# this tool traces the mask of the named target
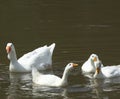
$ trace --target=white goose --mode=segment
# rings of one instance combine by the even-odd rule
[[[120,76],[120,65],[112,66],[101,67],[102,65],[100,61],[96,61],[96,63],[95,61],[96,71],[93,77],[96,78],[110,78]]]
[[[48,48],[47,46],[40,47],[24,55],[20,58],[17,60],[16,52],[13,44],[12,43],[8,43],[6,47],[6,50],[8,54],[8,59],[10,60],[10,64],[9,68],[10,72],[30,72],[32,71],[32,67],[31,67],[32,65],[36,66],[39,70],[44,70],[50,68],[51,68],[52,62],[52,55],[55,47],[55,43],[51,44]]]
[[[82,72],[85,73],[94,73],[95,71],[95,67],[94,62],[100,59],[98,57],[96,54],[91,54],[87,61],[84,63],[83,64],[81,68]]]
[[[39,72],[38,71],[34,66],[32,69],[32,77],[33,83],[38,84],[44,86],[50,86],[59,87],[63,87],[67,85],[68,84],[67,81],[68,76],[71,69],[74,67],[78,66],[78,64],[70,63],[65,67],[65,68],[62,78],[59,77],[55,75],[51,74],[43,74]]]

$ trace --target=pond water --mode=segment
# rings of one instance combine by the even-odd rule
[[[22,0],[12,0],[8,1],[2,0],[0,2],[0,64],[1,62],[0,69],[0,93],[1,99],[39,99],[43,98],[47,99],[49,98],[62,99],[120,99],[120,77],[112,79],[100,79],[92,80],[83,76],[80,69],[82,65],[88,58],[92,53],[96,53],[102,61],[104,65],[115,65],[120,64],[120,59],[119,61],[120,53],[120,15],[119,8],[120,10],[119,2],[114,2],[111,0],[68,0]],[[5,48],[8,42],[14,43],[16,50],[18,59],[24,54],[35,49],[40,46],[49,45],[55,41],[56,45],[53,56],[53,72],[57,75],[61,77],[65,66],[70,62],[74,62],[79,64],[79,68],[76,69],[71,72],[68,80],[69,84],[67,87],[63,88],[43,87],[34,85],[32,81],[31,73],[9,73],[9,61],[7,58],[7,54]]]

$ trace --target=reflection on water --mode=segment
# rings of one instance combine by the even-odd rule
[[[21,98],[29,99],[46,98],[61,98],[65,99],[74,98],[81,98],[86,99],[88,98],[93,99],[91,98],[100,99],[109,99],[109,95],[113,92],[119,92],[120,90],[119,86],[120,84],[120,78],[106,79],[90,79],[86,78],[86,83],[82,84],[75,84],[74,85],[70,84],[70,85],[64,88],[58,87],[50,87],[40,86],[32,83],[31,73],[23,74],[10,73],[10,85],[8,86],[7,95],[7,99],[23,99]],[[76,76],[78,76],[77,74]],[[106,94],[107,93],[109,94]]]
[[[120,15],[119,11],[120,7],[118,2],[102,0],[41,0],[9,0],[11,1],[2,0],[0,3],[1,12],[0,13],[0,65],[0,93],[1,99],[6,99],[6,97],[9,99],[26,99],[55,98],[62,99],[60,98],[81,99],[120,99],[120,78],[108,79],[102,79],[92,80],[81,75],[81,71],[72,73],[69,78],[69,86],[65,88],[52,88],[46,87],[34,86],[31,79],[31,74],[16,74],[18,73],[13,74],[9,73],[8,66],[9,62],[6,54],[5,47],[8,42],[13,42],[16,47],[17,56],[19,57],[28,52],[38,47],[46,44],[50,44],[54,42],[56,43],[56,47],[53,56],[53,71],[57,76],[62,76],[63,71],[66,64],[72,61],[79,63],[79,67],[86,61],[90,54],[94,53],[98,54],[98,55],[105,65],[109,65],[120,64],[120,59],[119,61],[120,53],[120,43],[119,45],[120,39]]]
[[[109,79],[92,79],[86,78],[79,73],[75,71],[71,72],[71,74],[69,78],[69,86],[65,87],[66,88],[50,87],[46,87],[33,84],[31,78],[32,80],[31,73],[22,73],[24,74],[18,73],[14,73],[4,72],[8,70],[7,66],[3,65],[0,66],[4,66],[7,68],[2,69],[1,67],[0,72],[1,70],[0,75],[1,75],[0,90],[2,90],[3,94],[5,94],[7,95],[2,97],[4,98],[7,97],[7,99],[31,99],[48,98],[56,98],[60,99],[62,98],[67,99],[72,98],[81,99],[79,98],[86,99],[104,99],[117,98],[119,97],[120,85],[120,77],[113,78]],[[58,76],[62,75],[63,70],[61,69],[59,69],[54,72],[60,75]],[[113,93],[117,93],[116,94],[114,97]],[[75,78],[74,81],[73,80],[72,82],[73,78]],[[8,76],[9,74],[9,78]]]
[[[108,96],[103,94],[103,87],[104,89],[103,84],[100,83],[102,82],[95,79],[91,79],[93,80],[90,80],[90,85],[92,89],[92,92],[90,93],[94,94],[93,97],[99,99],[109,99]]]
[[[95,95],[96,96],[92,95],[98,99],[108,99],[111,97],[108,95],[114,92],[119,92],[120,90],[119,86],[120,84],[120,77],[116,77],[118,78],[103,79],[92,79],[88,80],[90,81],[90,86],[88,86],[92,88],[92,92],[90,93],[95,94]],[[106,94],[107,93],[109,94]]]
[[[21,99],[24,95],[24,97],[28,97],[32,94],[31,87],[31,82],[32,84],[31,79],[31,74],[21,74],[17,73],[19,74],[14,73],[16,74],[12,73],[14,74],[10,73],[9,78],[10,76],[10,83],[9,88],[7,93],[8,95],[8,99],[10,98],[10,99],[14,98],[12,99],[16,99],[16,97],[19,99],[20,98]]]
[[[51,87],[47,87],[41,86],[33,85],[33,88],[32,92],[34,99],[35,97],[42,98],[56,98],[54,97],[58,98],[56,97],[63,98],[67,99],[68,98],[67,95],[67,89],[65,88],[59,88]]]

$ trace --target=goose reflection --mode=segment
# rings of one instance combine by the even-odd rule
[[[92,79],[88,80],[90,81],[90,87],[92,88],[92,92],[90,92],[94,95],[92,96],[95,97],[98,99],[109,99],[109,95],[105,94],[107,92],[112,92],[116,91],[117,92],[118,91],[119,93],[120,89],[119,90],[120,82],[120,77],[115,77],[117,78],[102,79]]]
[[[10,78],[9,76],[10,80],[10,84],[8,88],[8,99],[16,99],[17,96],[17,99],[21,98],[20,99],[22,98],[22,96],[26,97],[25,96],[27,97],[32,94],[31,91],[32,93],[31,88],[31,74],[27,73],[29,74],[24,73],[26,74],[16,73],[11,73],[9,74]]]
[[[92,92],[92,97],[99,99],[108,99],[108,96],[107,96],[103,94],[104,92],[104,88],[105,86],[101,80],[95,79],[90,79],[90,86],[92,89],[91,94]]]
[[[67,94],[67,88],[58,87],[54,87],[42,86],[34,84],[33,85],[32,90],[32,94],[34,98],[38,98],[36,97],[43,98],[53,98],[57,97],[61,98],[68,99]]]

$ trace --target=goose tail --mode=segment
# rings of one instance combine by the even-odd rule
[[[52,55],[56,44],[54,43],[49,46],[51,54]]]

